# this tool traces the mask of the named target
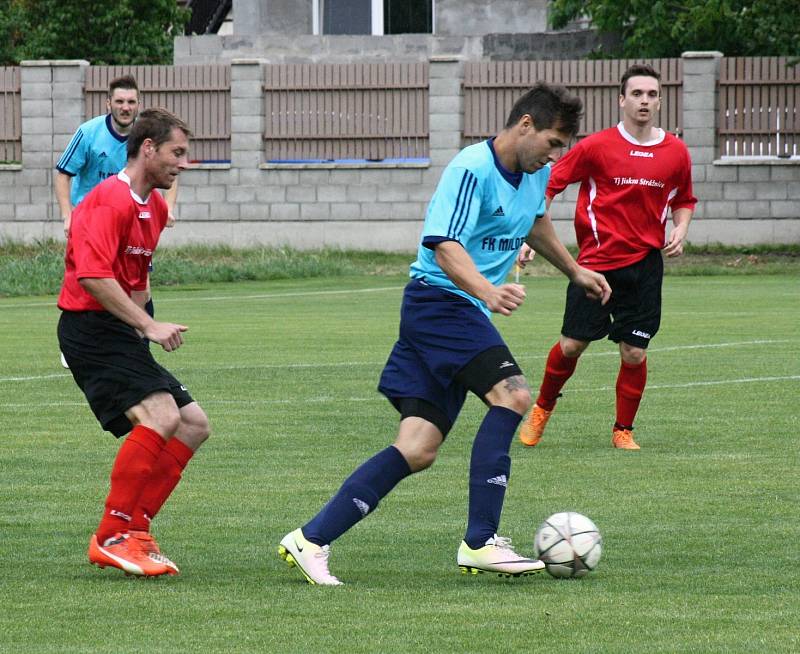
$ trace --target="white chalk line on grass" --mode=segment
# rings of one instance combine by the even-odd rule
[[[159,305],[163,303],[180,302],[231,300],[272,299],[312,296],[338,295],[356,293],[367,293],[393,291],[401,291],[403,286],[393,286],[389,287],[383,287],[360,289],[343,289],[335,290],[303,291],[280,293],[269,293],[263,294],[219,296],[215,295],[203,296],[198,295],[182,297],[159,296],[157,300]],[[0,308],[45,307],[56,308],[56,300],[46,302],[40,302],[9,304],[0,303]]]
[[[329,395],[307,398],[257,399],[205,399],[200,402],[204,405],[226,405],[249,406],[306,404],[315,404],[337,402],[386,402],[385,398],[377,392],[373,395],[368,397],[347,397],[343,398]],[[680,389],[695,387],[706,386],[789,381],[800,381],[800,375],[791,375],[787,376],[751,377],[735,379],[698,381],[676,384],[670,384],[648,385],[646,391],[651,392],[657,390]],[[0,403],[0,409],[39,409],[45,407],[60,407],[85,406],[85,402],[73,401],[58,402]],[[604,386],[589,388],[571,388],[569,393],[602,392],[615,390],[615,386]]]
[[[248,370],[253,369],[308,369],[331,368],[345,368],[363,366],[377,366],[385,364],[385,359],[380,361],[317,363],[256,364],[247,364],[213,367],[214,371]],[[650,348],[648,352],[662,352],[733,347],[794,342],[794,339],[775,339],[773,340],[757,340],[721,343],[700,344],[679,346],[671,346],[660,348]],[[0,377],[0,383],[36,381],[59,378],[71,377],[71,373],[55,373],[46,375],[6,377]],[[617,350],[600,352],[587,352],[581,357],[620,356]],[[206,369],[202,367],[183,368],[177,367],[174,369],[195,372]],[[534,355],[516,357],[521,360],[528,360],[533,359]]]

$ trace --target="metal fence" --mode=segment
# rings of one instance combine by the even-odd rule
[[[230,94],[231,80],[230,65],[206,65],[159,66],[92,66],[87,69],[85,81],[85,114],[87,118],[106,113],[106,103],[109,82],[116,77],[128,73],[135,77],[140,90],[141,108],[163,106],[181,117],[193,131],[190,156],[193,161],[222,162],[230,160],[231,123]]]
[[[662,101],[659,125],[667,131],[680,135],[682,131],[682,61],[678,59],[618,60],[515,61],[466,63],[464,80],[464,146],[494,136],[502,128],[515,100],[538,81],[561,84],[583,100],[585,114],[578,137],[579,138],[616,124],[620,118],[618,99],[620,79],[627,68],[634,63],[648,63],[661,73]]]
[[[427,158],[429,149],[428,104],[428,63],[369,63],[365,64],[269,64],[264,66],[265,123],[264,138],[267,161],[345,160],[350,159],[378,160]]]
[[[20,163],[22,156],[22,145],[20,67],[0,67],[0,163]]]
[[[800,64],[789,65],[787,57],[736,57],[721,59],[719,82],[719,106],[718,125],[720,157],[778,157],[787,158],[800,155],[800,116],[797,111],[800,100]]]

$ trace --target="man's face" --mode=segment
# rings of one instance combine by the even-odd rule
[[[518,144],[517,153],[520,168],[523,172],[532,173],[537,171],[549,163],[557,161],[560,157],[564,148],[570,140],[570,134],[561,130],[558,124],[552,127],[538,130],[534,126],[531,118],[527,115],[523,117],[523,130]]]
[[[619,96],[619,104],[623,112],[624,117],[640,125],[645,125],[654,121],[656,114],[660,108],[660,95],[659,80],[649,76],[633,76],[626,82],[625,94]]]
[[[171,187],[176,178],[181,171],[187,168],[188,164],[189,141],[185,133],[177,128],[173,128],[169,140],[156,147],[148,138],[142,145],[146,159],[148,175],[155,188],[167,189]]]
[[[139,106],[138,92],[134,89],[128,89],[116,88],[107,102],[107,107],[111,115],[116,127],[125,132],[129,130],[138,114]]]

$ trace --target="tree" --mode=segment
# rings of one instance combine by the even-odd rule
[[[191,11],[179,7],[175,0],[0,0],[0,64],[14,64],[25,59],[85,59],[95,64],[172,64],[173,37],[182,33]]]
[[[571,21],[587,16],[598,31],[616,34],[621,37],[619,51],[599,53],[606,56],[641,57],[675,57],[687,50],[718,50],[727,56],[767,56],[784,55],[794,57],[800,55],[800,2],[796,0],[553,0],[550,10],[550,25],[559,30]]]

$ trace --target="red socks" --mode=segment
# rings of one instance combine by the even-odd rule
[[[96,532],[98,542],[102,544],[105,540],[118,532],[127,532],[138,500],[160,454],[165,445],[165,441],[159,433],[143,425],[136,425],[121,445],[112,468],[110,490],[106,500],[104,514]]]
[[[167,442],[154,465],[149,479],[137,502],[129,527],[130,531],[149,531],[150,523],[166,501],[180,480],[182,472],[194,454],[193,450],[177,438],[172,437]]]
[[[631,429],[641,400],[646,383],[647,373],[646,358],[639,364],[628,364],[623,361],[621,364],[616,384],[616,422],[619,427]]]
[[[540,407],[548,411],[552,411],[562,388],[567,381],[574,373],[579,357],[570,358],[565,356],[561,350],[560,343],[556,343],[550,350],[547,360],[544,376],[536,403]]]

